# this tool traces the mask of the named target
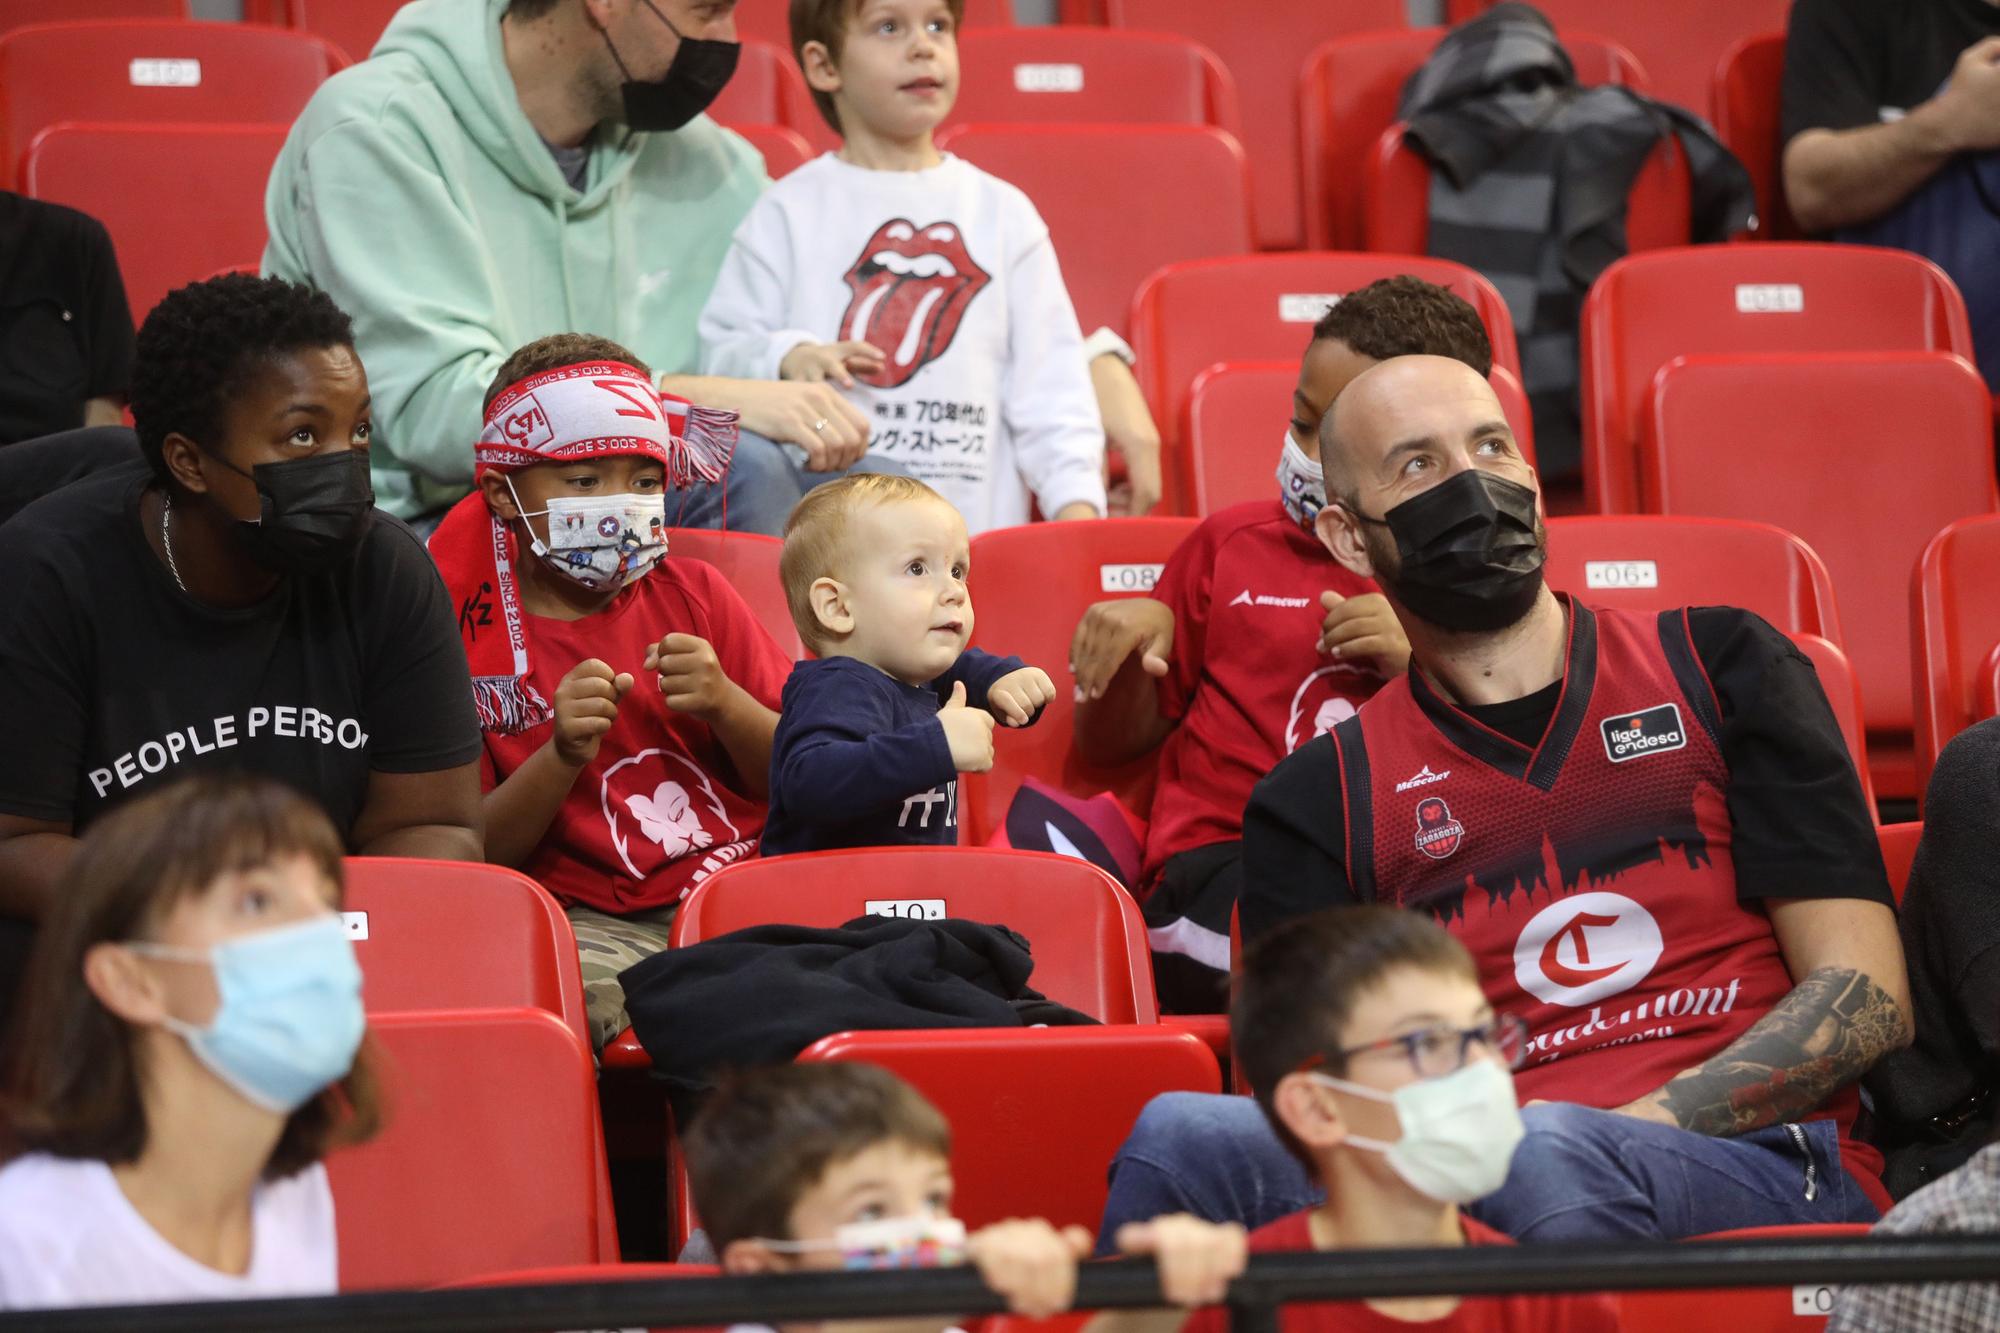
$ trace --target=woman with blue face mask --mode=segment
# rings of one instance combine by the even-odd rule
[[[0,1309],[319,1294],[335,1291],[337,1268],[333,1202],[321,1156],[372,1136],[381,1120],[365,1037],[359,969],[339,915],[342,845],[324,814],[290,789],[266,779],[201,776],[125,805],[86,835],[42,929],[10,1040],[0,1170]]]

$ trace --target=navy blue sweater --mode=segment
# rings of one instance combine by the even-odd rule
[[[989,687],[1025,663],[967,648],[947,673],[924,686],[911,686],[864,662],[840,657],[797,662],[783,690],[780,720],[773,740],[768,809],[760,851],[766,855],[859,846],[957,843],[957,774],[938,713],[958,682],[965,683],[969,707],[986,707]]]

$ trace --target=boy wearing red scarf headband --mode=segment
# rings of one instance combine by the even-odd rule
[[[710,873],[754,853],[763,825],[775,710],[792,663],[719,571],[699,560],[666,560],[665,487],[721,479],[735,441],[735,417],[658,393],[649,370],[617,343],[582,335],[555,335],[516,351],[495,377],[476,454],[477,489],[449,512],[429,545],[458,609],[484,741],[486,858],[532,875],[565,905],[577,937],[593,1038],[599,1047],[627,1026],[619,972],[666,945],[679,898]]]

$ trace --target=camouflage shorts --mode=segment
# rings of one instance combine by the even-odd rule
[[[671,904],[665,907],[624,916],[611,915],[579,904],[565,909],[576,937],[588,1019],[594,1048],[601,1048],[629,1026],[619,974],[627,968],[668,947],[671,925],[679,904]]]

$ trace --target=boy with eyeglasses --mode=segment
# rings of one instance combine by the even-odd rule
[[[1244,959],[1231,1009],[1232,1039],[1259,1104],[1278,1137],[1324,1190],[1324,1202],[1251,1232],[1248,1252],[1510,1244],[1459,1209],[1501,1186],[1523,1132],[1510,1071],[1522,1058],[1527,1031],[1519,1017],[1496,1013],[1482,991],[1471,955],[1452,935],[1422,914],[1384,906],[1354,906],[1302,917],[1259,940]],[[1427,1297],[1284,1306],[1279,1318],[1281,1333],[1341,1333],[1413,1328],[1466,1333],[1524,1330],[1576,1333],[1617,1328],[1610,1299],[1594,1295],[1532,1294],[1489,1298]],[[1195,1256],[1207,1252],[1219,1277],[1241,1267],[1242,1228],[1180,1216],[1124,1225],[1111,1240],[1125,1254],[1156,1254],[1186,1281],[1203,1269]],[[1227,1312],[1214,1309],[1100,1315],[1086,1333],[1227,1333]]]

